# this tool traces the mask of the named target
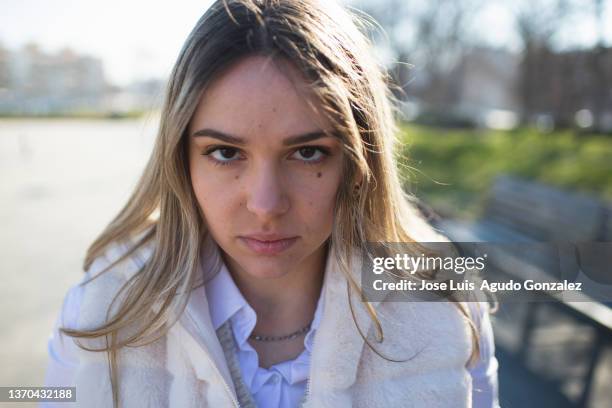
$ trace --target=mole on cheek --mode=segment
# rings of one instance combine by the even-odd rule
[[[320,172],[318,172],[317,175],[318,178],[321,178],[322,177],[322,173]]]
[[[237,174],[235,177],[235,180],[238,180],[239,178],[239,177]]]

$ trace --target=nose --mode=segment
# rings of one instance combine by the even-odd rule
[[[268,220],[279,216],[287,212],[291,206],[283,184],[282,176],[274,165],[269,164],[261,166],[258,170],[252,172],[252,177],[248,178],[246,206],[248,211],[254,214],[262,220]]]

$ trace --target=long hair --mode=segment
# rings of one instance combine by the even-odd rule
[[[432,229],[424,222],[414,222],[418,216],[411,198],[403,191],[394,156],[394,146],[397,134],[389,78],[371,53],[371,45],[360,29],[368,22],[327,0],[217,0],[197,22],[181,50],[168,81],[156,142],[152,154],[134,191],[126,204],[88,249],[84,263],[85,271],[114,242],[132,242],[131,249],[105,270],[124,260],[144,245],[154,243],[153,251],[145,266],[122,287],[117,309],[101,327],[89,330],[62,329],[64,333],[77,338],[104,338],[107,346],[96,350],[108,352],[114,406],[118,406],[117,352],[121,347],[148,344],[164,335],[186,306],[190,292],[198,280],[197,274],[202,245],[210,236],[191,187],[186,151],[188,126],[203,91],[231,64],[246,56],[256,54],[288,60],[296,66],[312,89],[317,105],[330,120],[344,148],[343,177],[336,196],[334,223],[330,241],[342,270],[350,283],[348,294],[360,288],[350,274],[350,253],[356,248],[365,250],[366,242],[416,242],[415,237],[431,235]],[[379,341],[383,340],[383,332],[373,307],[366,301],[365,306],[376,325]],[[119,336],[119,331],[132,327],[128,336]],[[459,305],[466,318],[468,312]]]

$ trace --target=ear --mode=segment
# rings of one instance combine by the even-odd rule
[[[354,187],[355,191],[358,191],[361,187],[363,183],[363,178],[364,178],[362,174],[358,174],[355,176]]]

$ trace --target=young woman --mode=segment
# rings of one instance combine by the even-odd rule
[[[497,406],[496,364],[488,315],[459,302],[359,302],[360,262],[367,242],[425,242],[443,240],[419,217],[402,190],[392,153],[396,132],[386,78],[371,56],[368,44],[351,15],[329,1],[299,0],[227,0],[214,3],[198,22],[183,47],[170,78],[154,152],[129,202],[90,247],[85,260],[85,280],[70,290],[49,347],[51,358],[46,385],[76,385],[78,405],[89,407],[396,407],[419,406],[434,407]]]

